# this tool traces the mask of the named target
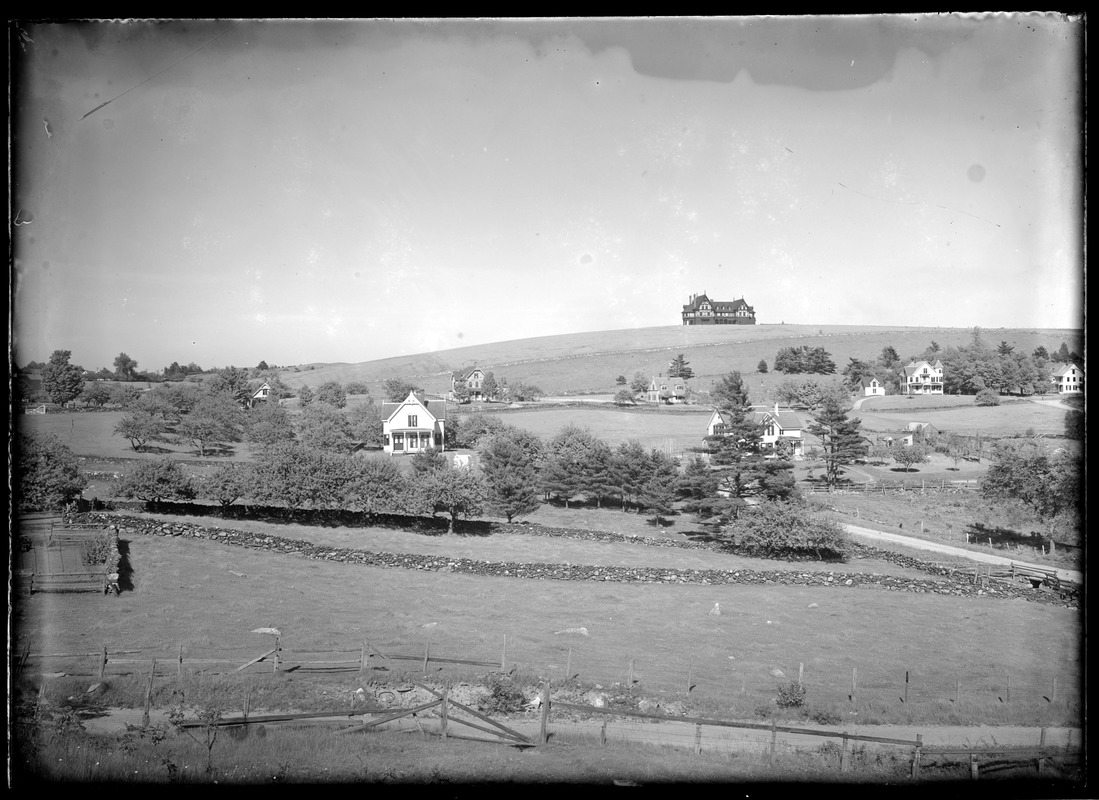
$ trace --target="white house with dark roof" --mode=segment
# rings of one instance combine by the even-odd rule
[[[886,393],[885,386],[876,378],[864,378],[861,382],[864,392],[864,396],[868,397],[873,396],[884,396]]]
[[[939,359],[933,364],[922,360],[904,365],[905,382],[903,387],[905,395],[926,394],[943,394],[943,364]]]
[[[1059,394],[1075,394],[1083,391],[1084,374],[1082,369],[1078,368],[1075,364],[1065,364],[1052,372],[1051,381]]]
[[[681,403],[686,401],[688,390],[686,381],[681,378],[654,376],[651,381],[646,392],[646,399],[651,402]]]
[[[272,390],[268,383],[264,382],[253,394],[250,400],[250,407],[254,407],[257,403],[268,401],[271,397]]]
[[[802,456],[804,423],[798,415],[789,408],[781,408],[777,402],[774,407],[764,409],[752,408],[753,420],[763,426],[761,444],[764,449],[774,449],[781,443],[787,443],[791,446],[793,456],[798,457]],[[707,424],[707,436],[725,435],[728,422],[720,410],[715,409]]]
[[[413,391],[401,402],[386,402],[382,404],[381,414],[383,421],[383,451],[390,454],[413,454],[433,448],[439,452],[444,451],[446,406],[445,399],[427,399]]]

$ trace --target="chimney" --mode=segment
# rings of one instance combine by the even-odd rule
[[[779,413],[779,403],[776,399],[774,411],[776,414]]]

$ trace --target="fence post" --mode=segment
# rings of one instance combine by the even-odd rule
[[[799,662],[798,685],[799,689],[803,687],[803,670],[804,666],[802,662]]]
[[[600,734],[600,745],[605,747],[607,739],[606,735],[607,723],[605,718],[602,723]]]
[[[106,665],[108,660],[107,655],[107,647],[103,645],[99,672],[99,676],[102,680],[105,674]]]
[[[540,740],[543,744],[548,743],[548,724],[550,708],[550,690],[548,680],[543,688],[542,697]]]
[[[775,757],[777,739],[776,720],[772,717],[770,752],[770,764],[773,765]]]
[[[701,753],[702,724],[696,724],[695,739],[695,751],[696,755]]]
[[[850,700],[853,705],[857,703],[857,667],[852,667],[852,691],[850,696]]]
[[[183,645],[181,641],[178,650],[177,673],[178,678],[182,679],[183,653]]]
[[[1006,702],[1010,702],[1010,676],[1008,673],[1006,676]]]
[[[634,661],[632,658],[629,662],[628,677],[628,686],[632,687],[634,680]]]
[[[689,696],[692,688],[691,680],[691,676],[693,664],[693,658],[689,662],[687,675],[686,692]]]
[[[909,676],[909,671],[906,671],[905,677],[904,694],[904,702],[907,706],[908,702]]]
[[[841,772],[845,772],[849,770],[849,743],[847,731],[843,731],[841,753],[841,761],[840,768]]]
[[[360,673],[364,672],[366,668],[366,651],[365,642],[361,642],[360,659]]]
[[[503,636],[503,641],[501,659],[501,671],[506,673],[506,633]]]
[[[960,701],[960,678],[956,678],[955,706],[957,706]]]
[[[449,680],[444,683],[442,691],[441,706],[441,710],[440,714],[441,718],[441,737],[446,740],[447,736],[447,701],[449,686]]]
[[[426,676],[428,666],[429,658],[429,649],[430,643],[425,641],[425,652],[422,671]]]
[[[1038,774],[1041,775],[1043,766],[1043,752],[1046,742],[1046,728],[1042,727],[1040,730],[1040,735],[1039,752],[1036,761],[1036,766]]]
[[[1055,675],[1052,680],[1051,703],[1056,703],[1057,697],[1057,678]]]
[[[156,659],[154,658],[151,665],[145,697],[144,710],[142,720],[142,727],[145,728],[149,726],[150,722],[150,715],[151,699],[154,677],[156,666]]]
[[[911,778],[914,780],[918,780],[920,776],[920,767],[922,743],[922,734],[917,734],[916,739],[916,745],[914,749],[913,758]]]
[[[979,776],[978,757],[976,753],[972,753],[970,757],[970,776],[972,780],[977,780]]]
[[[566,670],[566,674],[565,676],[566,680],[570,680],[572,675],[571,670],[571,666],[572,648],[573,647],[569,646],[567,658]]]

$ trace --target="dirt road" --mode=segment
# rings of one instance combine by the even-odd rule
[[[907,536],[879,531],[844,523],[844,527],[851,535],[878,543],[889,543],[910,548],[942,553],[970,559],[979,562],[1007,566],[1013,563],[1033,567],[1037,569],[1049,569],[1040,565],[1031,564],[1015,559],[956,547]],[[1058,579],[1070,581],[1082,586],[1082,573],[1074,570],[1056,569]]]

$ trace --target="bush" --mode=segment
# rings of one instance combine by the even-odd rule
[[[998,406],[1000,403],[1000,399],[997,393],[990,389],[981,389],[975,397],[975,404],[979,406]]]
[[[526,698],[518,688],[508,679],[494,676],[488,682],[489,696],[480,702],[481,710],[490,713],[511,713],[522,711],[526,703]]]
[[[839,712],[830,707],[821,707],[815,706],[807,710],[807,714],[808,718],[817,723],[823,725],[837,725],[841,723],[843,719]]]
[[[777,705],[781,708],[799,708],[803,706],[806,698],[806,692],[805,687],[797,682],[792,682],[786,685],[779,685],[778,690]]]
[[[780,502],[766,502],[742,512],[738,518],[723,530],[722,537],[736,550],[751,555],[765,557],[801,557],[811,555],[821,559],[845,559],[848,542],[846,534],[838,524],[823,518],[817,519],[805,505]]]

